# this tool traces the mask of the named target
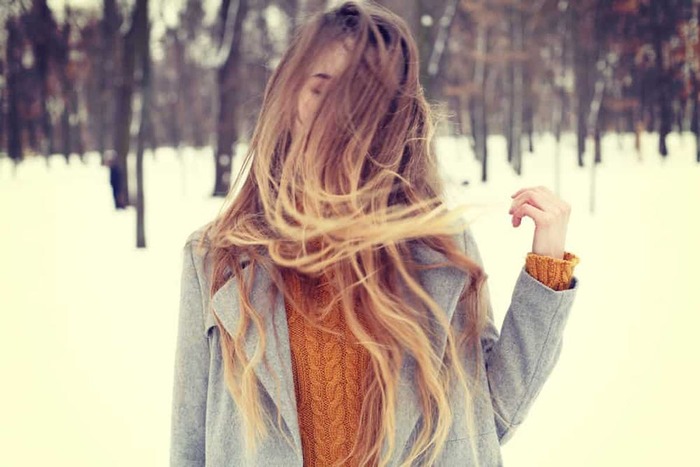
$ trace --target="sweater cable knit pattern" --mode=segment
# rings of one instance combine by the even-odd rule
[[[556,258],[532,253],[528,253],[526,257],[526,271],[537,280],[556,291],[566,290],[570,288],[574,267],[580,262],[580,258],[569,252],[565,252],[563,259]]]
[[[319,323],[339,334],[332,334],[313,326],[286,300],[285,305],[289,330],[292,364],[303,455],[304,467],[326,467],[336,464],[349,454],[358,432],[362,404],[361,383],[370,364],[369,354],[358,342],[346,324],[340,303]],[[526,271],[540,282],[554,290],[564,290],[570,287],[574,267],[579,263],[580,259],[570,252],[565,252],[563,259],[529,253],[526,258]],[[332,292],[326,282],[317,282],[312,296],[313,302],[319,309],[330,302]],[[297,301],[301,296],[301,284],[297,275],[285,275],[285,284]],[[352,459],[345,466],[357,466],[359,461]]]
[[[287,314],[298,415],[304,461],[304,465],[310,467],[332,466],[349,454],[358,432],[362,401],[360,386],[370,362],[368,353],[356,340],[346,323],[339,303],[320,323],[338,334],[332,334],[312,325],[287,301],[285,307]],[[327,305],[331,299],[332,292],[325,282],[316,284],[313,295],[313,301],[319,308]],[[301,289],[299,278],[291,275],[284,280],[294,297],[300,297]],[[358,465],[356,460],[343,465]]]

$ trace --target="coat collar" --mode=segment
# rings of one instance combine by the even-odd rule
[[[289,335],[283,294],[277,292],[273,304],[270,291],[276,285],[262,267],[257,266],[250,296],[251,305],[263,315],[266,335],[264,355],[267,366],[262,362],[255,370],[256,375],[279,411],[300,454],[301,446],[292,368]],[[415,373],[415,362],[410,358],[404,358],[397,393],[395,448],[394,457],[400,456],[410,435],[413,431],[421,413],[419,397],[414,389]],[[421,282],[426,291],[447,314],[450,321],[466,277],[455,269],[444,267],[421,272]],[[229,333],[234,334],[240,318],[237,281],[232,276],[212,297],[213,310]],[[420,264],[430,264],[445,260],[443,256],[423,246],[414,249],[414,257]],[[252,356],[260,342],[259,335],[252,326],[244,339],[244,347],[247,355]],[[437,330],[434,344],[440,352],[444,352],[447,338],[443,330]],[[249,280],[250,268],[244,268],[245,280]],[[208,317],[207,326],[214,325],[213,317]]]

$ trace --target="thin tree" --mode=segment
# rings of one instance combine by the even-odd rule
[[[150,134],[151,80],[150,31],[148,16],[148,0],[137,0],[136,8],[140,13],[134,17],[138,22],[134,25],[137,46],[136,50],[140,72],[140,111],[139,128],[137,138],[136,165],[136,211],[137,217],[136,228],[137,248],[146,248],[145,227],[145,214],[143,172],[143,157],[147,138]]]
[[[473,94],[471,101],[472,117],[473,124],[472,127],[476,157],[482,163],[482,170],[481,181],[486,183],[488,176],[488,151],[487,146],[488,130],[486,100],[486,82],[487,64],[486,59],[488,52],[488,26],[481,20],[477,26],[476,53],[474,59],[474,71],[473,78],[477,92]]]
[[[666,137],[671,131],[672,112],[671,103],[668,86],[669,77],[666,71],[667,67],[664,58],[664,50],[667,31],[670,25],[668,23],[668,7],[667,2],[657,2],[651,2],[653,23],[652,27],[653,37],[653,44],[655,56],[656,100],[659,112],[659,152],[663,158],[668,155],[668,150],[666,142]]]
[[[445,52],[452,24],[456,15],[459,0],[448,0],[446,4],[444,12],[438,24],[438,29],[428,62],[427,69],[427,73],[431,79],[438,75],[442,59]]]
[[[34,68],[40,82],[38,102],[41,107],[41,127],[44,139],[42,152],[47,157],[55,152],[54,130],[52,121],[47,104],[51,93],[50,88],[50,67],[56,52],[56,45],[61,42],[58,32],[58,27],[46,0],[32,0],[31,14],[27,16],[28,24],[28,35],[32,45],[35,64]]]
[[[508,139],[508,159],[517,175],[522,175],[522,145],[523,123],[523,94],[524,90],[523,81],[524,44],[523,13],[520,5],[509,6],[510,43],[513,57],[510,63],[509,109],[510,123],[507,131]]]
[[[21,89],[20,84],[20,74],[22,70],[22,46],[18,20],[14,18],[10,18],[6,23],[7,33],[6,57],[7,65],[7,69],[8,129],[7,141],[8,155],[14,162],[15,170],[23,156],[23,142],[21,136],[23,132],[23,120],[21,119],[19,110]]]
[[[6,68],[2,48],[0,48],[0,153],[2,153],[3,145],[5,134],[5,122],[6,122],[4,109],[5,107],[5,89],[7,80],[6,75]]]
[[[135,78],[138,50],[138,35],[141,22],[147,21],[146,12],[147,7],[146,0],[137,0],[131,16],[131,22],[122,42],[121,67],[116,90],[114,145],[116,153],[120,180],[118,198],[118,208],[124,208],[129,205],[133,205],[130,195],[128,171],[128,158],[131,136],[130,132],[132,119],[133,97],[135,85]]]
[[[227,194],[230,186],[232,162],[239,136],[239,129],[237,125],[237,108],[240,100],[238,94],[240,87],[239,72],[241,67],[242,37],[242,27],[248,12],[248,0],[223,0],[219,11],[220,31],[219,46],[220,56],[226,57],[217,72],[219,103],[216,134],[215,169],[215,179],[213,196],[223,197]]]
[[[118,31],[121,23],[121,19],[116,0],[102,0],[103,12],[100,22],[99,53],[96,58],[96,70],[98,77],[98,95],[100,110],[94,117],[97,121],[97,148],[103,160],[107,151],[114,148],[114,136],[112,132],[112,124],[114,117],[114,88],[113,83],[117,68]]]
[[[77,104],[74,88],[74,76],[70,76],[69,72],[70,62],[70,44],[71,26],[70,17],[72,13],[70,8],[66,7],[66,19],[57,38],[58,40],[54,47],[55,51],[54,57],[57,73],[61,86],[62,109],[60,118],[61,138],[61,150],[67,163],[74,148],[72,143],[74,138],[71,121],[77,116],[77,109],[73,106]]]
[[[556,59],[558,63],[555,81],[555,96],[553,100],[553,122],[556,145],[555,154],[555,162],[554,179],[555,193],[559,195],[561,190],[561,136],[564,125],[566,98],[565,77],[567,66],[568,54],[570,38],[570,32],[567,26],[569,17],[572,13],[573,9],[568,0],[559,0],[557,6],[558,13],[557,30],[557,35],[560,42],[559,47],[559,53]]]
[[[572,12],[567,17],[572,34],[572,41],[573,63],[575,82],[576,120],[577,154],[578,167],[583,167],[587,133],[587,113],[592,99],[591,82],[591,70],[595,68],[595,59],[592,59],[593,53],[590,39],[594,27],[592,17],[599,0],[586,0],[579,2],[575,2],[571,4]]]

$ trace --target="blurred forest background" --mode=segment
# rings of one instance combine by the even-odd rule
[[[61,154],[67,159],[96,151],[110,169],[116,208],[135,206],[143,212],[143,153],[159,146],[210,148],[215,161],[213,196],[225,196],[230,186],[232,161],[237,143],[246,143],[257,117],[265,84],[296,28],[309,14],[328,5],[322,0],[0,0],[0,155],[19,164],[23,159]],[[515,173],[521,174],[524,151],[533,151],[534,133],[573,133],[577,140],[578,165],[585,166],[586,143],[592,144],[596,162],[602,161],[601,136],[607,132],[634,133],[638,150],[641,132],[657,133],[659,157],[668,157],[667,135],[672,132],[692,132],[700,138],[700,48],[698,32],[699,0],[377,0],[406,19],[414,33],[421,51],[422,83],[431,102],[445,107],[454,118],[440,128],[441,133],[467,136],[482,167],[481,180],[487,181],[488,135],[499,134],[506,138],[508,160]]]

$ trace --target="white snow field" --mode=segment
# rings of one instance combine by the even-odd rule
[[[0,376],[0,467],[41,466],[147,467],[168,465],[171,393],[182,253],[185,236],[215,216],[222,201],[208,197],[213,184],[213,162],[209,151],[184,150],[181,161],[174,150],[162,149],[145,159],[147,250],[135,249],[135,211],[114,212],[107,171],[93,154],[85,166],[76,158],[51,157],[50,167],[40,158],[21,164],[15,176],[8,159],[0,159]],[[501,448],[506,467],[650,466],[692,464],[697,454],[695,421],[699,419],[700,321],[700,165],[694,161],[695,144],[691,134],[670,136],[671,155],[664,162],[655,154],[656,136],[645,134],[641,163],[629,137],[607,136],[604,141],[604,162],[597,167],[596,214],[589,213],[590,168],[576,167],[573,138],[564,138],[561,154],[561,196],[573,206],[566,247],[582,259],[576,270],[580,288],[566,328],[562,354],[553,373],[515,436]],[[523,186],[544,185],[554,189],[554,141],[550,135],[536,138],[536,153],[524,155],[524,175],[519,179],[506,165],[504,139],[490,138],[489,184],[480,183],[480,165],[475,162],[466,139],[439,139],[440,160],[451,201],[490,203],[495,207],[472,225],[485,263],[498,327],[504,318],[516,278],[531,247],[534,223],[527,217],[518,229],[512,227],[508,213],[512,193]]]

